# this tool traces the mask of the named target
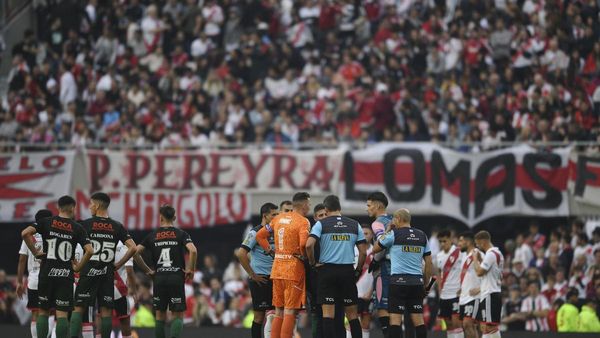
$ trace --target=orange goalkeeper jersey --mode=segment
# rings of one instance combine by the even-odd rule
[[[257,235],[257,241],[266,251],[270,251],[268,240],[269,231],[273,233],[275,245],[275,257],[271,273],[271,278],[298,281],[305,275],[304,263],[294,255],[300,255],[305,256],[305,248],[310,228],[310,224],[307,218],[296,212],[292,211],[287,213],[280,214],[272,220],[270,224],[260,229]]]

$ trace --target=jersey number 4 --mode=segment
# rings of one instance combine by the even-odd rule
[[[115,256],[115,243],[111,242],[104,242],[100,243],[99,241],[91,240],[91,243],[93,247],[93,251],[95,254],[89,260],[95,261],[99,261],[107,263],[113,261]]]
[[[161,265],[163,267],[171,267],[173,262],[170,257],[170,248],[163,248],[161,251],[157,264]]]
[[[62,261],[66,262],[72,259],[72,250],[73,248],[71,243],[67,241],[62,241],[57,245],[57,238],[46,239],[47,245],[47,259],[57,259],[57,250],[58,252],[58,258]]]

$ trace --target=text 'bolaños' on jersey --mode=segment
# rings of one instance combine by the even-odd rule
[[[151,253],[151,259],[155,267],[156,275],[175,273],[183,274],[185,269],[185,261],[186,245],[193,242],[188,233],[178,228],[172,227],[161,227],[153,231],[145,238],[141,244]]]
[[[481,267],[488,272],[482,277],[480,299],[484,298],[489,294],[501,292],[502,272],[503,271],[504,259],[503,255],[497,247],[493,247],[486,251],[485,255],[481,264]]]
[[[114,275],[114,265],[117,246],[119,242],[124,242],[131,238],[127,231],[120,222],[107,218],[95,216],[80,222],[86,231],[93,247],[93,254],[86,266],[81,270],[81,275],[91,277],[95,276]]]

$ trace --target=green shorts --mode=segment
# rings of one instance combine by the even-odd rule
[[[166,311],[168,309],[173,312],[184,312],[186,309],[186,300],[184,287],[185,283],[183,274],[170,274],[168,275],[158,275],[154,277],[153,294],[153,306],[156,311]]]
[[[38,288],[39,308],[43,310],[49,311],[53,309],[60,311],[68,312],[73,310],[73,285],[74,281],[72,278],[58,277],[45,277],[40,275],[39,280]]]
[[[99,307],[102,307],[112,309],[114,305],[114,274],[106,275],[102,275],[90,277],[84,275],[80,277],[75,293],[75,306],[80,307],[86,307],[93,306],[97,303]]]

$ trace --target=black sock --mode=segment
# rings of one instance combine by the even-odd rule
[[[260,323],[252,322],[251,335],[252,338],[261,338],[262,336],[262,323]]]
[[[386,317],[379,317],[379,321],[383,335],[385,338],[389,337],[388,334],[389,320],[389,316],[384,316]]]
[[[324,316],[323,321],[323,337],[335,337],[335,323],[333,318],[325,318]]]
[[[399,338],[403,338],[402,326],[400,325],[391,325],[389,328],[390,337]]]
[[[415,327],[416,338],[426,338],[427,336],[427,330],[425,326],[426,325],[420,325]]]
[[[351,334],[352,338],[362,338],[362,328],[360,322],[358,318],[354,319],[349,322],[350,326]]]

